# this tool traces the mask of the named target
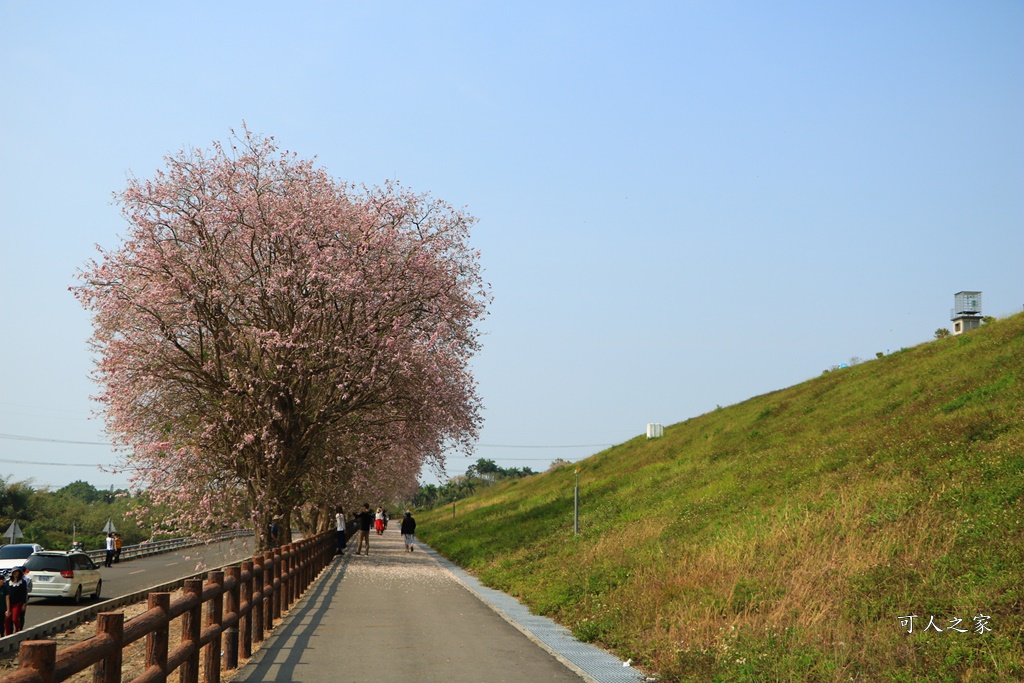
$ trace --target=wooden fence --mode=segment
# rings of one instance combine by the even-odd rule
[[[184,586],[184,595],[171,602],[171,593],[149,593],[147,611],[125,623],[123,612],[107,612],[98,614],[96,636],[58,651],[54,641],[39,640],[21,642],[18,669],[0,679],[0,683],[58,683],[93,666],[93,683],[120,683],[122,679],[122,654],[125,647],[146,638],[145,669],[132,683],[164,682],[177,669],[182,683],[199,683],[201,672],[204,683],[219,683],[221,671],[237,668],[239,659],[250,658],[254,643],[260,643],[284,611],[293,604],[332,559],[335,551],[336,533],[331,531],[254,556],[252,560],[218,571],[209,572],[206,580],[187,580]],[[181,643],[174,650],[169,649],[171,623],[180,617]]]

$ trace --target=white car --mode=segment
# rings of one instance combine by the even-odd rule
[[[55,597],[69,599],[78,604],[84,595],[92,595],[96,600],[100,598],[102,583],[99,567],[84,552],[42,551],[32,555],[25,563],[25,569],[30,580],[30,593],[32,597]]]
[[[7,577],[14,568],[23,567],[28,557],[34,553],[44,550],[41,545],[33,543],[24,543],[20,544],[11,544],[0,547],[0,576]]]

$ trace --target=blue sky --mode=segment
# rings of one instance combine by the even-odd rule
[[[375,185],[389,178],[467,208],[480,219],[474,238],[495,297],[475,371],[486,407],[477,457],[543,470],[555,457],[576,460],[642,433],[647,422],[675,422],[816,376],[830,366],[924,342],[948,322],[955,291],[983,290],[985,314],[1006,316],[1024,307],[1024,6],[1019,2],[539,2],[239,3],[42,3],[0,0],[0,358],[0,475],[56,487],[83,478],[101,487],[125,485],[126,477],[94,468],[115,461],[90,402],[89,319],[67,290],[77,268],[124,232],[112,195],[130,174],[150,177],[167,153],[224,139],[243,123],[303,156],[314,156],[337,178]],[[452,458],[448,474],[460,474],[472,460]]]

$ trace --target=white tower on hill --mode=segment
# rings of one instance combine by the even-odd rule
[[[978,291],[962,291],[954,294],[955,304],[951,312],[951,320],[953,324],[952,335],[958,335],[966,331],[976,329],[980,326],[982,317],[982,293]]]

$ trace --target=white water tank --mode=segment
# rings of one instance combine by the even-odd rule
[[[647,423],[647,430],[646,434],[648,439],[659,438],[664,435],[664,428],[662,424],[654,423]]]

